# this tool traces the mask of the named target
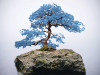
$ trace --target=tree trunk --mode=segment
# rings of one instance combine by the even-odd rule
[[[48,29],[48,36],[45,38],[44,42],[44,46],[48,46],[47,43],[47,42],[51,35],[51,28],[50,30],[51,26],[50,22],[48,22],[48,26],[49,24]]]

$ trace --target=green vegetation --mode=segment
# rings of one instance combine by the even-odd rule
[[[81,67],[81,70],[85,70],[85,68]]]
[[[47,47],[49,46],[44,46],[39,50],[42,51],[47,51],[51,50],[52,46]]]
[[[43,67],[43,65],[40,66]]]
[[[34,51],[30,51],[33,53],[34,53]]]
[[[47,61],[43,60],[43,63],[46,64],[46,62]]]
[[[75,52],[70,52],[70,54],[73,54]]]

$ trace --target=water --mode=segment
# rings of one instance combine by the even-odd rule
[[[0,50],[0,75],[26,75],[21,73],[22,72],[17,71],[16,67],[15,66],[14,60],[16,57],[17,56],[24,53],[29,52],[27,50],[23,51],[25,50],[18,51],[20,50]],[[83,61],[85,65],[86,71],[86,75],[100,75],[100,65],[98,61],[97,63],[97,59],[94,55],[94,58],[93,56],[89,56],[90,58],[87,57],[85,53],[82,57],[83,57]],[[55,74],[47,74],[50,75],[57,75]],[[59,74],[60,75],[66,75],[66,74]],[[78,75],[76,74],[72,74],[73,75]],[[68,75],[72,75],[71,74],[67,74]],[[31,73],[30,75],[32,75]],[[41,75],[40,73],[39,75]],[[98,58],[99,60],[99,57]]]

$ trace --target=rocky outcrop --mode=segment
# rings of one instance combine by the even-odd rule
[[[84,73],[84,75],[86,71],[84,65],[81,55],[75,52],[71,49],[62,49],[54,51],[39,51],[39,49],[35,49],[37,50],[33,50],[27,53],[17,56],[14,62],[15,62],[16,67],[20,69],[22,72],[23,73],[33,73],[48,72],[56,72],[71,73]]]

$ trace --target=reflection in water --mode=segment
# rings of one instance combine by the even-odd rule
[[[38,73],[40,72],[36,73],[32,73],[28,74],[30,73],[26,74],[23,74],[20,69],[16,67],[18,75],[86,75],[86,73],[84,74],[74,74],[62,73]]]

